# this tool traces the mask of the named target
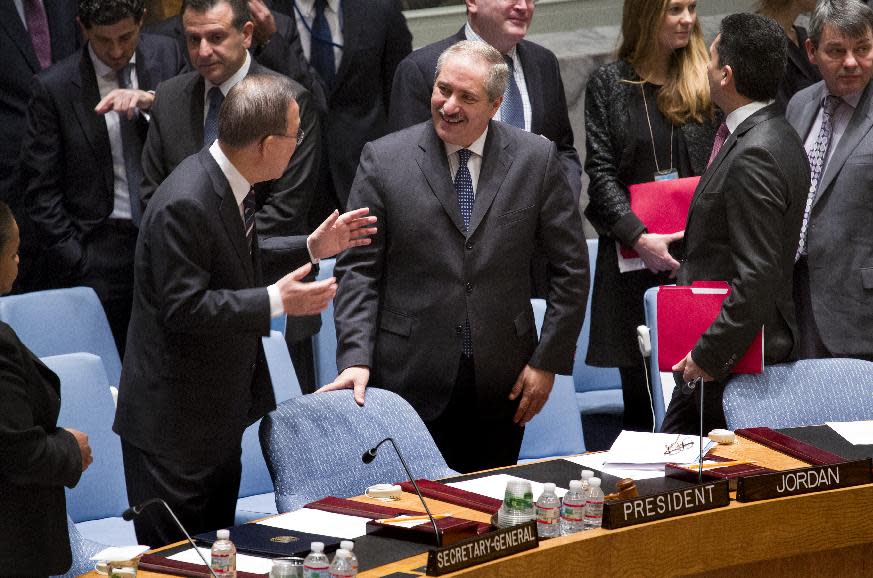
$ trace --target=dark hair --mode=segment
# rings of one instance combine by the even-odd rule
[[[783,30],[773,19],[756,14],[748,13],[739,13],[727,16],[721,21],[719,41],[716,46],[720,67],[730,66],[733,72],[734,85],[739,94],[755,101],[765,101],[774,99],[785,72],[787,57],[787,39]]]
[[[183,0],[180,11],[181,16],[189,9],[196,12],[205,12],[222,3],[227,3],[231,8],[233,15],[232,23],[237,30],[241,30],[247,21],[251,21],[251,14],[249,9],[247,0]]]
[[[144,13],[144,0],[79,0],[78,7],[78,17],[84,27],[89,28],[93,25],[112,25],[130,16],[137,24],[142,20]]]
[[[0,200],[0,249],[5,248],[10,241],[12,236],[13,225],[15,221],[12,211],[6,203]]]
[[[259,141],[268,135],[282,135],[286,133],[288,108],[296,97],[292,81],[286,77],[274,74],[247,75],[229,91],[224,100],[219,113],[219,142],[238,149]]]
[[[858,38],[864,36],[873,29],[873,11],[870,7],[859,0],[820,0],[810,19],[808,36],[817,49],[825,25],[830,25],[843,35],[850,38]]]

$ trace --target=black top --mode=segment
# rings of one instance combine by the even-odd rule
[[[808,36],[804,28],[796,26],[794,27],[798,40],[798,44],[794,44],[789,38],[788,43],[788,58],[785,75],[777,93],[776,101],[783,110],[793,95],[799,91],[817,82],[822,79],[817,67],[810,62],[804,45]]]

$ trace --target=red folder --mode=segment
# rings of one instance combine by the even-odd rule
[[[669,234],[684,230],[688,212],[694,192],[700,179],[700,176],[648,182],[629,186],[631,209],[645,225],[649,233],[664,234]],[[625,258],[635,258],[639,255],[633,249],[621,246],[621,255]]]
[[[657,319],[658,363],[659,371],[668,372],[692,350],[700,337],[718,316],[724,299],[730,294],[731,289],[727,282],[720,281],[695,282],[692,286],[663,286],[659,288],[657,298]],[[731,373],[763,373],[763,328],[753,340],[746,352],[732,368]]]

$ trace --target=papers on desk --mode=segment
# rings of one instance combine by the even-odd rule
[[[150,549],[149,546],[137,545],[119,547],[115,546],[107,547],[89,558],[93,561],[100,561],[109,562],[130,560],[140,555]]]
[[[505,493],[507,482],[510,480],[521,480],[530,482],[535,501],[539,497],[543,490],[543,484],[514,476],[503,474],[498,474],[459,482],[453,482],[446,484],[449,486],[472,492],[499,500],[503,500]],[[558,497],[563,497],[568,489],[556,487],[556,493]]]
[[[236,558],[236,568],[238,572],[247,572],[257,574],[267,574],[271,571],[272,565],[272,559],[237,553]],[[203,567],[203,560],[192,547],[183,551],[168,557],[171,560],[190,563]],[[198,548],[208,562],[211,560],[211,553],[210,549],[204,548]]]
[[[302,508],[295,511],[289,512],[258,522],[260,524],[285,530],[330,536],[352,540],[367,534],[366,525],[370,518],[334,513],[321,510],[306,508]]]
[[[873,444],[873,420],[866,421],[844,422],[827,422],[826,425],[830,427],[849,442],[854,445],[869,445]]]
[[[620,478],[630,478],[634,480],[638,480],[659,478],[665,475],[663,468],[659,470],[645,469],[619,468],[603,463],[610,455],[606,452],[593,453],[570,457],[565,457],[561,459],[578,464],[584,468],[599,471]]]
[[[696,462],[699,457],[699,436],[626,431],[622,431],[610,449],[604,463],[612,467],[622,469],[655,470],[663,471],[665,463],[689,463]],[[703,451],[704,455],[715,443],[704,437],[705,443]],[[678,450],[667,452],[668,447]]]

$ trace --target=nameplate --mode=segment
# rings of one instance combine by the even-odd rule
[[[607,501],[604,505],[604,512],[602,526],[607,529],[614,529],[727,506],[729,502],[729,485],[727,481],[720,480],[662,493],[617,501]]]
[[[523,524],[502,529],[429,551],[426,576],[438,576],[537,547],[538,543],[538,537],[536,529],[536,521],[531,521]]]
[[[740,502],[748,502],[797,495],[865,484],[873,482],[873,471],[871,471],[871,458],[828,465],[803,468],[765,474],[742,477],[738,479],[736,500]]]

